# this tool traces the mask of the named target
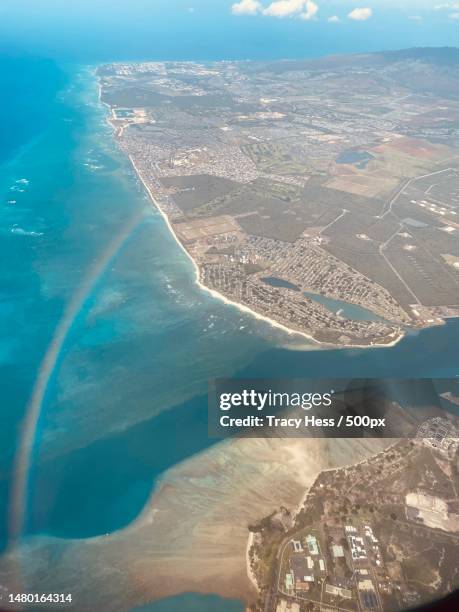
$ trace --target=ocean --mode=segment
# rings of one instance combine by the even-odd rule
[[[25,534],[46,534],[62,538],[86,538],[122,528],[138,515],[162,472],[216,442],[207,437],[207,381],[214,377],[451,377],[459,374],[459,320],[451,320],[444,326],[410,334],[394,347],[386,349],[320,350],[209,296],[196,286],[192,264],[175,242],[158,212],[152,206],[127,159],[119,152],[106,119],[106,108],[99,103],[94,66],[63,65],[33,57],[3,58],[0,64],[0,110],[3,118],[0,145],[1,282],[0,287],[0,375],[2,383],[2,426],[0,430],[0,513],[2,545],[6,543],[6,516],[12,466],[22,417],[59,322],[64,318],[65,332],[46,371],[47,387],[41,406],[28,491]],[[238,603],[221,600],[217,609],[227,612],[242,608]],[[187,595],[190,610],[199,608],[195,595]],[[166,601],[150,610],[169,610]]]

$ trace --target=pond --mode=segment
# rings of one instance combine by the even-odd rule
[[[384,321],[384,319],[367,309],[362,307],[345,301],[323,296],[323,295],[308,292],[304,292],[305,296],[319,303],[332,312],[348,319],[364,321]]]

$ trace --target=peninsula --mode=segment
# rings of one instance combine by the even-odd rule
[[[399,340],[407,329],[442,324],[445,318],[459,315],[459,170],[458,133],[459,103],[459,50],[416,49],[407,51],[337,57],[306,61],[250,62],[151,62],[103,65],[98,70],[102,101],[110,107],[110,121],[120,144],[175,237],[194,263],[199,284],[211,293],[291,333],[300,333],[317,342],[335,346],[387,346]]]

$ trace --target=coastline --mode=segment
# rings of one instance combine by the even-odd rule
[[[207,530],[207,526],[208,516],[211,516],[206,514],[206,506],[212,503],[216,504],[216,498],[222,509],[219,517],[222,523],[226,519],[230,518],[233,510],[239,510],[248,506],[244,499],[240,502],[236,496],[245,485],[248,489],[255,483],[262,480],[263,476],[262,472],[246,485],[244,476],[239,480],[235,480],[231,490],[225,494],[219,491],[218,496],[213,494],[213,487],[223,486],[220,482],[216,482],[216,479],[212,480],[212,476],[216,474],[216,469],[214,465],[218,466],[218,469],[224,470],[228,470],[228,480],[232,475],[232,471],[236,472],[234,466],[239,467],[239,462],[231,461],[232,457],[225,462],[221,461],[206,467],[208,460],[208,455],[203,453],[203,460],[199,462],[200,457],[197,458],[195,471],[187,472],[181,472],[176,476],[174,476],[168,480],[168,476],[164,476],[164,487],[160,479],[154,486],[159,490],[158,495],[167,495],[169,491],[170,498],[164,504],[160,501],[157,505],[161,504],[160,509],[156,508],[156,497],[154,504],[151,505],[151,524],[146,524],[144,528],[140,525],[141,530],[138,537],[134,529],[132,535],[133,541],[131,545],[129,538],[124,539],[121,530],[103,534],[93,537],[65,542],[59,537],[48,536],[39,534],[36,540],[31,540],[30,545],[27,539],[24,551],[20,553],[20,557],[18,552],[19,561],[22,559],[26,561],[23,564],[24,572],[33,577],[36,568],[39,575],[36,584],[39,588],[41,579],[46,580],[46,577],[43,576],[48,570],[47,568],[40,567],[40,558],[49,560],[49,571],[51,575],[50,582],[52,587],[52,581],[56,578],[63,585],[69,584],[76,592],[78,597],[83,597],[83,589],[87,589],[88,593],[85,601],[88,601],[88,608],[101,606],[101,608],[108,607],[107,599],[103,600],[101,604],[98,597],[103,597],[106,586],[108,586],[109,595],[112,595],[124,604],[122,597],[127,596],[134,598],[136,596],[140,598],[143,596],[143,590],[149,588],[151,583],[151,591],[153,595],[158,583],[161,588],[160,581],[168,585],[172,583],[175,588],[180,588],[182,579],[187,586],[190,584],[185,582],[188,578],[188,574],[192,574],[196,560],[197,553],[202,549],[206,554],[208,543],[212,540],[223,550],[218,550],[209,557],[208,565],[204,569],[208,570],[208,575],[203,580],[199,574],[195,581],[196,588],[200,588],[200,585],[203,584],[202,588],[212,589],[214,585],[214,571],[217,576],[217,581],[220,576],[226,576],[227,553],[225,547],[231,545],[233,540],[237,540],[234,534],[233,528],[228,528],[227,533],[223,529],[219,532],[212,529]],[[128,187],[132,188],[132,182],[134,181],[134,188],[137,183],[137,188],[141,195],[139,199],[139,208],[143,208],[146,215],[153,219],[151,226],[151,230],[146,231],[146,242],[151,239],[151,235],[161,235],[164,240],[165,237],[169,238],[162,224],[162,220],[156,215],[156,210],[152,215],[150,210],[151,202],[147,200],[142,188],[140,184],[136,182],[137,177],[141,181],[140,175],[134,176],[129,166],[125,156],[123,155],[123,160],[122,173],[128,173],[128,183],[131,183]],[[252,544],[257,542],[257,536],[249,531],[246,544],[244,548],[245,541],[234,554],[241,566],[241,575],[245,570],[247,573],[246,580],[254,585],[251,577],[255,578],[252,568],[257,569],[256,563],[251,567],[249,554]],[[266,498],[256,489],[254,489],[255,493],[265,504],[269,504],[274,495],[281,497],[279,490],[280,486],[281,478],[273,483],[269,482],[270,479],[278,476],[276,469],[274,462],[272,469],[265,471],[268,476],[266,484],[271,485],[267,489]],[[179,266],[183,272],[182,276],[185,280],[187,287],[187,291],[191,288],[195,288],[194,279],[191,275],[191,271],[188,267],[188,263],[179,255],[177,251],[174,251],[175,247],[171,241],[165,243],[168,245],[168,250],[163,251],[163,257],[169,257],[168,253],[175,253],[175,257],[179,257],[180,261]],[[421,361],[417,361],[416,357],[417,353],[417,347],[423,348],[422,343],[413,344],[413,359],[410,362],[409,366],[411,370],[419,366],[423,366],[424,361],[431,362],[435,374],[437,372],[436,368],[438,363],[436,359],[432,359],[435,353],[427,354],[427,360]],[[182,480],[186,485],[191,483],[189,490],[178,499],[177,507],[182,507],[182,514],[177,516],[172,515],[171,519],[168,518],[175,508],[170,500],[175,496],[179,486],[182,486]],[[198,508],[196,514],[200,514],[202,518],[202,522],[198,522],[190,524],[185,522],[188,519],[192,506],[194,510],[194,502],[201,494],[204,498],[204,502],[202,506]],[[400,359],[397,355],[396,349],[393,351],[388,351],[387,356],[390,357],[391,367],[391,371],[396,371],[396,373],[403,372],[404,364],[403,360],[404,356]],[[178,544],[177,549],[172,549],[171,556],[173,560],[168,559],[169,548],[163,545],[163,540],[156,550],[156,539],[161,536],[161,531],[170,537],[171,548],[175,542],[175,535],[177,534]],[[307,356],[307,351],[318,350],[325,348],[322,343],[318,342],[308,345],[308,341],[298,341],[298,346],[293,346],[291,350],[304,350]],[[212,302],[200,293],[200,289],[194,289],[195,293],[199,298],[197,301],[201,303],[201,308],[204,300],[206,310],[207,309],[211,310],[220,308],[218,303]],[[249,459],[247,461],[249,469],[247,469],[246,475],[251,476],[252,466],[256,464],[258,458],[256,448],[250,449],[247,455]],[[123,446],[117,445],[114,449],[116,453],[114,451],[112,456],[116,458],[121,457],[122,470],[127,470],[126,465],[127,465],[126,456],[123,458]],[[183,540],[179,540],[178,537],[183,538],[183,534],[189,533],[196,534],[197,544],[192,540],[192,545],[185,547],[183,544]],[[309,463],[314,463],[314,454],[312,458],[307,457],[303,460],[303,464],[299,464],[298,472],[301,474],[308,469]],[[316,485],[314,483],[305,487],[303,491],[300,489],[298,497],[303,493],[304,497],[302,501],[308,499]],[[362,463],[366,465],[373,457],[354,463],[350,463],[344,467],[343,473],[349,473],[352,469],[352,465],[358,465]],[[285,471],[285,480],[298,476],[293,466]],[[324,352],[319,357],[325,357],[324,363],[320,365],[326,369],[333,357]],[[449,344],[433,344],[434,349],[439,348],[439,358],[442,353],[447,353],[446,348]],[[129,487],[133,483],[132,487],[136,486],[135,474],[133,468],[129,468],[131,472],[129,476]],[[285,334],[276,332],[276,340],[278,335],[285,341],[285,348],[287,348],[289,343],[294,344]],[[277,450],[277,454],[273,452],[274,457],[273,461],[278,461],[280,466],[285,457]],[[181,561],[181,555],[186,556],[185,561],[180,567],[180,574],[177,576],[173,573],[176,567]],[[252,319],[252,327],[261,327],[261,330],[256,333],[270,332],[270,328],[256,324]],[[345,362],[350,354],[344,353],[340,350],[340,360],[337,365],[341,367],[341,362]],[[209,482],[210,498],[205,497],[205,493],[203,492],[202,485]],[[447,354],[446,358],[442,358],[445,368],[447,364],[449,368],[454,362]],[[157,207],[160,214],[165,217],[161,209],[152,197],[147,188],[147,192],[153,204]],[[367,355],[367,351],[361,351],[361,355],[367,357],[373,357],[380,358],[379,352]],[[110,126],[110,130],[102,128],[102,132],[107,136],[112,137],[112,127],[108,121],[107,122]],[[243,315],[238,315],[237,311],[229,311],[230,318],[238,319]],[[61,573],[60,566],[61,562],[64,567],[69,567],[69,573],[62,575]],[[145,301],[146,309],[151,309],[152,305],[151,300],[151,295]],[[334,472],[341,468],[326,468],[317,474],[328,472]],[[166,571],[164,575],[160,574],[163,559],[165,559]],[[151,350],[152,346],[155,350],[155,344],[151,342],[145,343],[147,351]],[[276,358],[277,354],[274,354],[274,359],[269,355],[271,362],[274,362],[274,367],[279,366],[279,362],[282,363],[280,358],[277,366],[276,365]],[[234,507],[228,503],[228,499],[233,499],[230,494],[232,490],[235,500]],[[157,514],[159,519],[163,521],[159,523],[160,526],[157,530],[154,524]],[[50,541],[49,548],[42,548],[46,536]],[[151,191],[158,197],[155,185],[152,181],[151,186]],[[357,370],[361,366],[361,362],[357,361],[357,365],[352,367],[352,372]],[[298,510],[295,510],[295,505],[293,504],[292,514],[295,514],[302,507],[299,501]],[[409,331],[407,335],[411,333],[416,337],[421,330]],[[139,246],[136,239],[132,243],[135,249],[139,250]],[[151,260],[147,256],[146,261],[146,265],[151,267]],[[221,566],[222,570],[218,567],[219,557],[223,558]],[[110,411],[109,417],[112,422],[114,418],[113,411]],[[106,437],[106,430],[98,428],[98,432],[103,431],[103,437]],[[130,205],[129,196],[126,199],[127,211]],[[260,464],[262,467],[265,463],[265,457],[262,457]],[[171,223],[176,227],[173,216],[169,215],[172,221]],[[372,372],[365,371],[364,375],[372,376]],[[448,341],[448,333],[443,333],[441,337],[445,337]],[[144,175],[148,177],[148,169],[144,169]],[[88,207],[89,214],[91,211],[92,201]],[[215,298],[225,300],[225,296],[220,296]],[[88,515],[86,519],[88,522],[93,519]],[[212,515],[217,515],[216,511],[212,508]],[[90,601],[92,597],[95,597],[95,604]],[[392,353],[395,353],[394,362],[392,362]],[[306,364],[314,361],[313,355],[311,361],[305,361]],[[194,264],[192,257],[187,251],[187,254]],[[263,582],[261,578],[259,586],[263,587]],[[238,523],[243,524],[243,520],[239,520],[234,524]],[[172,233],[176,239],[174,228],[172,228]],[[429,374],[430,363],[428,364],[427,375]],[[198,273],[197,283],[199,286],[199,268]],[[246,559],[246,569],[244,566],[244,556]],[[433,334],[428,338],[433,338],[437,334]],[[173,532],[174,536],[172,539],[169,535]],[[233,574],[230,574],[230,580],[233,580]],[[217,588],[229,588],[224,585]],[[439,326],[434,328],[435,331],[439,330]],[[99,116],[103,117],[104,114],[102,111]],[[109,137],[108,146],[112,142]],[[161,267],[161,259],[157,264]],[[91,551],[86,553],[85,547]],[[126,575],[126,582],[119,577],[124,578]],[[134,441],[139,437],[135,434]],[[260,362],[263,367],[266,362]],[[65,456],[65,462],[70,464]],[[225,513],[225,507],[230,509]],[[95,550],[92,557],[91,550]],[[131,426],[130,425],[126,427],[127,431]],[[130,365],[133,370],[134,363]],[[425,370],[421,375],[427,374]],[[245,465],[241,459],[240,464]],[[82,446],[86,453],[85,445]],[[31,589],[35,586],[32,582]],[[146,187],[142,180],[142,186]],[[383,353],[382,357],[386,357],[385,353]],[[125,434],[124,429],[120,433]],[[185,462],[189,460],[187,455]],[[203,291],[208,289],[204,286]],[[405,347],[404,342],[400,345]],[[90,194],[86,191],[87,197]],[[407,350],[406,355],[410,356]],[[150,518],[147,512],[147,519]],[[411,362],[415,362],[412,367]],[[67,444],[69,440],[63,442]],[[374,457],[378,457],[377,452]],[[253,464],[249,462],[253,459]],[[173,469],[177,464],[173,464]],[[256,510],[251,510],[254,514]],[[238,574],[234,580],[238,579]],[[239,582],[235,584],[239,587]],[[91,460],[87,461],[90,465]],[[258,313],[252,313],[256,316]],[[147,322],[150,323],[150,317]],[[218,571],[214,570],[216,566]],[[291,373],[287,370],[288,375]],[[71,433],[73,438],[74,432]],[[96,512],[98,503],[97,501],[96,508]],[[229,557],[231,554],[231,548],[230,550]],[[101,103],[105,106],[105,102]],[[450,339],[454,338],[450,335]],[[297,357],[301,358],[301,354]],[[209,456],[213,448],[209,452]],[[112,546],[112,538],[114,542]],[[274,335],[273,330],[271,335]],[[354,359],[351,356],[350,360]],[[381,362],[385,361],[382,358]],[[142,478],[142,473],[139,477]],[[128,536],[131,537],[131,532]],[[166,542],[167,546],[170,543]],[[194,481],[192,477],[194,474]],[[80,404],[84,407],[83,403]],[[206,540],[203,539],[207,536]],[[91,429],[97,429],[93,427]],[[114,472],[116,476],[116,470]],[[93,498],[91,501],[94,502]],[[119,591],[116,590],[118,587]],[[143,197],[143,202],[141,201]],[[142,425],[143,432],[143,422]],[[226,480],[226,478],[221,480]],[[272,490],[270,491],[272,485]],[[218,347],[218,339],[217,344]]]
[[[250,559],[250,550],[253,544],[254,540],[254,534],[250,530],[249,535],[247,542],[246,553],[246,561],[247,575],[250,581],[256,590],[260,593],[260,589],[255,575],[252,569]]]
[[[363,345],[354,344],[346,345],[338,345],[319,341],[311,335],[301,331],[292,329],[266,316],[259,313],[245,305],[227,298],[226,296],[215,290],[208,287],[201,282],[199,266],[179,240],[168,217],[156,200],[150,188],[144,179],[131,154],[127,155],[138,178],[147,192],[153,204],[163,218],[171,234],[176,242],[192,263],[195,274],[195,284],[202,290],[226,304],[233,306],[257,319],[265,322],[269,324],[273,327],[281,330],[291,336],[294,335],[300,336],[320,347],[335,349],[352,349],[382,348],[395,346],[398,342],[404,338],[405,334],[402,330],[393,341],[384,344],[378,343]],[[111,126],[112,125],[109,119],[108,120]]]
[[[192,263],[195,274],[195,283],[201,290],[206,292],[216,299],[218,299],[228,305],[232,305],[242,311],[249,314],[258,319],[266,322],[274,327],[282,330],[290,335],[299,335],[319,345],[323,344],[304,332],[297,331],[287,327],[278,322],[251,309],[249,307],[229,299],[224,295],[208,287],[201,282],[200,277],[200,272],[199,267],[193,258],[180,241],[177,236],[169,219],[156,200],[150,188],[142,176],[131,154],[128,155],[129,159],[135,171],[137,176],[146,190],[155,207],[163,218],[171,234],[181,249],[187,256]]]
[[[313,335],[291,328],[236,301],[232,300],[223,294],[209,287],[202,283],[199,266],[178,238],[168,217],[155,198],[151,189],[143,177],[132,155],[128,154],[129,159],[137,177],[146,191],[152,203],[164,220],[172,236],[178,245],[192,263],[195,275],[195,282],[199,289],[226,304],[234,307],[241,311],[282,331],[289,336],[296,336],[305,339],[310,350],[319,349],[355,349],[388,348],[396,346],[406,335],[406,331],[400,330],[398,334],[392,341],[385,343],[355,344],[336,344],[317,340]],[[94,74],[97,81],[98,89],[98,102],[107,109],[106,121],[110,125],[115,141],[121,134],[113,123],[113,110],[109,103],[103,101],[102,97],[103,91],[101,81],[95,69]]]
[[[364,464],[373,459],[377,456],[386,452],[391,448],[395,446],[400,439],[395,439],[392,443],[382,450],[378,450],[375,454],[364,458],[359,461],[346,464],[335,467],[325,468],[318,473],[315,479],[308,488],[305,493],[295,510],[293,514],[293,520],[296,521],[297,516],[301,511],[306,503],[311,490],[317,480],[322,473],[330,472],[340,470],[345,470],[349,468]]]

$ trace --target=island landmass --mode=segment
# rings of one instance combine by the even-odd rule
[[[459,93],[459,51],[455,49],[415,49],[406,51],[332,57],[317,60],[262,62],[153,62],[109,64],[98,68],[101,100],[110,107],[110,121],[119,142],[176,239],[194,263],[198,281],[203,289],[288,331],[333,346],[386,346],[396,343],[408,330],[438,325],[459,313],[459,158],[458,145]]]

